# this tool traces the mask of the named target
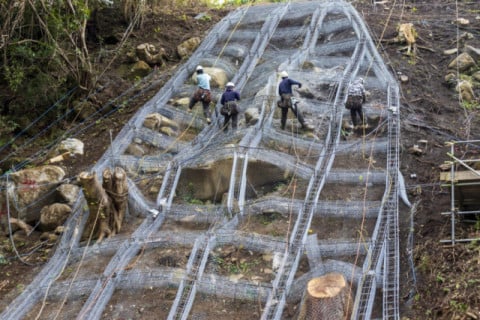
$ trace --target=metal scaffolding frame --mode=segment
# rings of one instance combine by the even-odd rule
[[[454,245],[457,243],[465,243],[480,240],[480,238],[457,238],[457,234],[456,230],[457,224],[457,220],[467,215],[480,216],[480,199],[478,196],[480,189],[480,170],[473,169],[471,164],[479,163],[480,159],[461,159],[457,149],[467,148],[480,149],[480,140],[467,140],[465,141],[457,141],[449,142],[450,148],[450,152],[446,154],[452,159],[446,163],[450,164],[450,172],[441,173],[441,180],[446,182],[442,186],[450,187],[450,211],[441,213],[442,215],[450,217],[451,234],[449,239],[443,239],[439,241],[442,243]],[[464,192],[470,192],[470,198],[465,198]],[[471,194],[476,192],[476,195]]]

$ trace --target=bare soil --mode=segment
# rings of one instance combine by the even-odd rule
[[[407,0],[395,5],[390,1],[373,6],[371,1],[356,1],[352,3],[364,17],[380,53],[394,74],[408,76],[408,81],[401,83],[402,123],[402,137],[401,170],[405,177],[410,200],[417,208],[414,213],[413,248],[406,246],[408,242],[410,211],[405,207],[401,207],[403,226],[401,232],[403,248],[402,259],[402,315],[412,319],[480,319],[480,296],[477,291],[480,281],[480,248],[477,243],[446,246],[439,241],[450,236],[449,219],[439,214],[450,209],[449,189],[442,187],[439,178],[440,170],[438,166],[448,159],[446,154],[449,150],[443,143],[452,140],[479,139],[480,133],[478,110],[463,110],[453,89],[444,82],[448,64],[454,57],[444,55],[443,51],[468,44],[480,49],[480,12],[477,1],[429,0],[421,1]],[[85,130],[78,138],[85,142],[85,157],[73,158],[63,163],[69,175],[73,176],[89,168],[104,152],[110,142],[110,132],[113,138],[128,120],[165,82],[182,62],[175,54],[176,45],[193,36],[203,37],[214,24],[227,14],[227,10],[212,10],[199,5],[191,8],[167,8],[145,20],[142,30],[136,30],[128,45],[150,42],[165,49],[169,57],[165,66],[156,70],[152,77],[157,83],[131,101],[119,112],[113,113],[96,125]],[[23,261],[17,258],[9,239],[3,238],[0,244],[8,262],[0,265],[0,311],[31,280],[51,254],[56,239],[40,240],[38,231],[30,236],[15,240],[16,247]],[[122,306],[132,296],[132,305],[140,294],[144,303],[128,310],[133,313],[126,318],[154,319],[165,318],[175,295],[175,291],[153,289],[139,292],[115,292],[103,315],[104,319],[117,319],[125,311]],[[224,299],[220,301],[207,296],[197,299],[192,309],[208,318],[254,319],[259,317],[261,306],[246,302],[242,305]],[[96,99],[101,103],[120,94],[134,82],[121,77],[121,65],[126,61],[116,60],[105,77],[114,80]],[[406,55],[402,45],[389,41],[397,35],[396,28],[398,23],[412,22],[418,34],[417,49],[413,55]],[[283,220],[263,217],[264,234],[284,236],[286,229],[278,230],[269,226]],[[416,156],[406,150],[423,139],[428,141],[423,154]],[[472,224],[459,224],[466,236],[479,237],[480,231]],[[182,250],[180,256],[175,256],[162,262],[157,259],[158,264],[183,264],[187,258]],[[158,305],[159,301],[165,304],[165,317],[154,312],[150,305]],[[211,21],[193,19],[199,12],[207,12]],[[458,27],[454,22],[457,17],[468,19],[470,24]],[[235,262],[253,256],[247,251],[244,256],[235,256]],[[122,29],[117,20],[111,17],[110,22],[114,28]],[[154,32],[160,23],[169,29],[164,32]],[[472,33],[473,39],[464,40],[463,33]],[[259,255],[249,262],[262,260]],[[252,224],[248,223],[243,227],[249,229]],[[66,123],[67,128],[76,124]]]

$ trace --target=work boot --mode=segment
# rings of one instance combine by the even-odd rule
[[[313,131],[314,129],[314,127],[312,125],[304,123],[303,125],[302,123],[302,129],[309,131]]]

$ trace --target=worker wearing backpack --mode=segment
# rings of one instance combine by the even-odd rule
[[[282,79],[278,87],[278,92],[280,96],[280,100],[277,104],[281,109],[281,127],[283,131],[286,125],[288,110],[291,109],[295,116],[296,116],[302,127],[302,128],[307,129],[305,121],[302,114],[298,108],[298,102],[292,103],[293,95],[292,86],[297,84],[298,88],[303,87],[301,83],[288,77],[288,73],[285,71],[281,71],[280,75]]]
[[[211,118],[210,105],[211,99],[210,84],[211,76],[204,72],[203,67],[199,65],[196,69],[198,87],[191,98],[188,108],[188,111],[191,112],[196,103],[201,101],[203,106],[203,112],[207,122],[209,125],[211,122]]]
[[[233,82],[228,82],[226,85],[226,89],[223,93],[220,101],[222,105],[220,112],[224,117],[224,123],[223,128],[224,132],[228,132],[229,121],[232,120],[232,129],[236,131],[238,124],[238,115],[239,111],[238,106],[236,102],[240,100],[240,95],[238,91],[234,90],[234,86],[235,86]]]

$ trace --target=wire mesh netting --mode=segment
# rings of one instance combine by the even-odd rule
[[[37,277],[1,314],[2,319],[17,319],[36,314],[48,319],[58,314],[65,318],[108,319],[141,317],[145,319],[210,319],[215,317],[242,319],[280,319],[298,317],[302,297],[310,280],[333,272],[341,273],[347,282],[346,291],[354,319],[380,317],[398,319],[398,247],[397,220],[399,115],[388,110],[399,110],[398,88],[379,56],[358,13],[347,3],[340,1],[310,1],[264,5],[250,5],[232,12],[213,29],[194,53],[157,94],[129,121],[93,169],[98,176],[107,168],[117,166],[124,168],[128,176],[128,212],[123,233],[99,243],[86,243],[79,239],[89,211],[82,197],[78,200],[56,253]],[[179,101],[189,97],[196,86],[191,77],[199,63],[205,68],[218,69],[241,91],[239,126],[236,130],[223,131],[223,117],[217,113],[221,104],[216,100],[210,126],[197,105],[191,115]],[[348,116],[344,108],[348,86],[357,76],[362,76],[371,94],[365,108],[370,127],[355,131],[347,126]],[[282,112],[277,106],[279,71],[288,71],[289,77],[302,82],[302,88],[294,91],[308,127],[288,110],[285,130],[281,130]],[[315,310],[333,308],[346,300],[340,295],[334,301]],[[212,87],[215,96],[222,94],[223,86]]]

